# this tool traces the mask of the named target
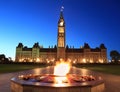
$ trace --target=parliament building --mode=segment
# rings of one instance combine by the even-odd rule
[[[55,63],[57,61],[62,60],[60,59],[71,62],[72,63],[107,63],[107,48],[103,45],[105,44],[100,44],[100,46],[95,48],[91,48],[88,43],[84,43],[84,45],[82,47],[78,48],[70,47],[67,45],[66,44],[66,36],[65,25],[65,21],[63,16],[63,12],[61,10],[60,17],[58,23],[57,41],[57,45],[56,45],[53,47],[44,48],[44,47],[39,45],[39,43],[36,43],[32,46],[34,47],[29,48],[25,46],[21,43],[20,42],[16,48],[16,52],[15,61],[18,62],[30,62],[47,63]]]

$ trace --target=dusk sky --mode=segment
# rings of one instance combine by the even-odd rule
[[[5,57],[10,57],[15,58],[15,55],[16,47],[20,41],[21,42],[25,45],[24,46],[32,47],[35,42],[39,42],[39,45],[43,45],[43,47],[48,47],[53,45],[53,46],[57,44],[57,25],[60,14],[60,10],[61,6],[64,6],[64,10],[63,12],[66,25],[66,43],[70,46],[74,46],[75,48],[79,48],[79,47],[84,45],[85,42],[89,44],[91,48],[94,48],[99,47],[100,43],[104,43],[107,48],[108,59],[109,58],[109,54],[111,50],[116,50],[120,52],[120,4],[120,0],[0,0],[0,54],[4,54],[7,56]]]

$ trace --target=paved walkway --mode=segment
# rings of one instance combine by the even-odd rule
[[[81,69],[73,67],[70,71],[70,73],[73,73],[85,75],[90,75],[88,74],[92,75],[90,74],[97,76],[101,76],[105,81],[105,92],[119,92],[120,88],[120,76],[113,75],[107,74],[96,72],[91,71],[86,69]],[[53,67],[49,67],[45,68],[39,68],[31,70],[24,71],[20,72],[12,73],[0,74],[0,92],[11,92],[10,89],[10,79],[16,76],[23,74],[31,74],[29,73],[34,74],[44,74],[48,73],[53,74]]]

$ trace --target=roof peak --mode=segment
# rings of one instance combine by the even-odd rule
[[[60,14],[60,19],[63,19],[63,11],[61,11]]]
[[[64,9],[64,6],[61,6],[61,11],[60,9],[61,13]]]
[[[63,18],[63,14],[64,6],[61,6],[60,14],[60,18]]]

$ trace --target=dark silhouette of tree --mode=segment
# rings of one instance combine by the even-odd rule
[[[4,54],[1,54],[0,57],[0,61],[4,61],[5,59],[6,58]]]
[[[11,62],[13,62],[11,57],[8,57],[8,60]]]
[[[57,47],[55,44],[54,48],[56,49]]]
[[[69,49],[69,47],[70,46],[66,45],[66,49]]]
[[[13,62],[11,57],[5,58],[7,57],[3,54],[0,54],[0,63],[8,63]]]
[[[117,63],[119,62],[120,55],[118,51],[114,50],[113,49],[110,53],[110,56],[112,60],[112,62]]]

